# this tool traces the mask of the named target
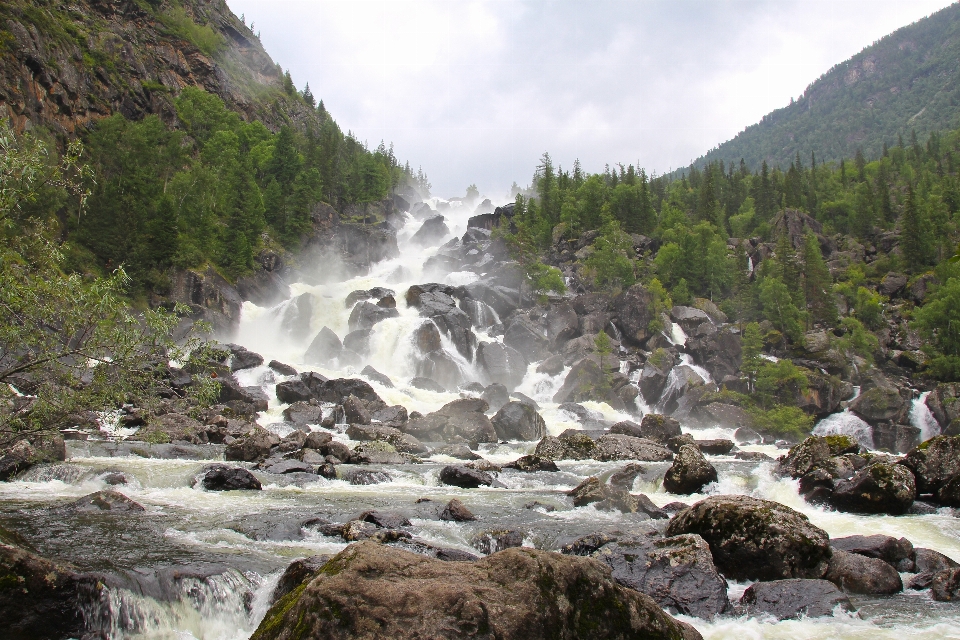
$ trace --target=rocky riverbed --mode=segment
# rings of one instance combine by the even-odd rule
[[[761,436],[736,406],[700,400],[723,384],[736,385],[740,335],[711,306],[673,308],[664,334],[649,335],[650,312],[642,288],[631,288],[616,298],[575,293],[538,306],[520,290],[517,270],[484,225],[509,208],[472,220],[447,203],[431,201],[391,220],[397,250],[379,252],[372,264],[334,263],[335,253],[288,273],[290,297],[270,307],[244,302],[238,329],[224,338],[221,404],[193,417],[171,397],[165,415],[143,418],[134,406],[68,431],[64,461],[28,467],[11,457],[0,464],[12,477],[0,486],[1,584],[6,579],[28,585],[2,601],[4,619],[23,619],[13,637],[126,637],[222,639],[279,637],[299,612],[350,608],[353,627],[340,625],[341,638],[358,633],[364,620],[381,620],[381,629],[434,633],[455,623],[456,636],[540,637],[558,626],[605,638],[605,624],[663,637],[898,638],[960,637],[958,612],[960,535],[956,441],[949,436],[915,447],[956,420],[948,389],[919,395],[889,376],[864,377],[856,401],[854,385],[825,374],[815,381],[819,437],[792,444]],[[403,580],[431,581],[416,605],[452,611],[445,620],[428,620],[400,611]],[[614,623],[590,612],[595,600],[632,615]],[[363,577],[365,565],[390,578],[395,592]],[[609,331],[614,353],[597,353],[596,332]],[[445,599],[451,585],[488,595]],[[506,603],[541,613],[531,618],[508,613]],[[329,632],[321,616],[309,622],[314,634]],[[53,588],[29,580],[57,574]],[[322,568],[337,580],[311,577]]]

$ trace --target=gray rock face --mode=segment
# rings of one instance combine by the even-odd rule
[[[684,495],[688,495],[699,492],[709,483],[716,482],[718,477],[716,469],[706,460],[699,449],[692,445],[683,445],[680,449],[671,467],[667,470],[663,482],[664,489],[671,493]]]
[[[567,375],[561,388],[554,396],[553,401],[559,403],[576,403],[590,400],[607,403],[615,410],[625,411],[626,407],[622,399],[615,392],[607,380],[606,376],[597,363],[591,358],[583,358],[573,366]]]
[[[466,398],[453,401],[443,406],[440,410],[422,417],[410,419],[402,427],[402,431],[413,435],[422,441],[433,442],[449,442],[474,443],[497,442],[497,434],[490,420],[484,413],[488,407],[486,401],[478,398]]]
[[[350,424],[346,432],[347,436],[353,440],[366,441],[383,441],[389,443],[400,453],[420,454],[428,452],[428,448],[413,436],[402,432],[394,427],[375,425]]]
[[[850,479],[837,481],[830,503],[839,510],[862,513],[887,513],[896,515],[906,513],[912,505],[916,491],[914,476],[909,469],[902,465],[896,464],[876,463],[862,469]]]
[[[487,401],[492,411],[498,411],[510,401],[508,390],[503,384],[498,383],[494,383],[487,386],[481,394],[481,398]]]
[[[937,436],[924,443],[924,447],[911,450],[901,463],[912,471],[916,481],[917,493],[932,493],[940,502],[953,506],[960,506],[960,500],[955,505],[953,499],[956,492],[952,486],[960,477],[960,436]]]
[[[849,408],[851,412],[872,425],[882,422],[898,424],[906,422],[909,405],[908,399],[903,397],[900,390],[890,383],[867,390],[850,403]]]
[[[411,238],[411,242],[424,247],[436,246],[446,236],[450,234],[450,230],[444,222],[444,216],[440,215],[434,215],[424,221],[419,229],[414,234]]]
[[[516,350],[529,362],[536,362],[542,360],[549,355],[550,341],[545,330],[523,315],[517,314],[510,322],[505,331],[503,340],[504,344]]]
[[[304,362],[308,364],[322,365],[326,365],[340,356],[343,349],[343,345],[334,331],[324,326],[313,340],[304,355]]]
[[[665,443],[672,438],[682,434],[680,423],[674,419],[664,415],[651,413],[644,416],[640,426],[640,430],[641,436],[660,443]]]
[[[630,287],[614,299],[611,305],[614,317],[614,322],[627,342],[639,346],[651,336],[649,325],[653,317],[652,296],[643,285],[638,283]]]
[[[903,590],[903,586],[899,573],[891,566],[882,560],[844,551],[836,548],[829,562],[828,570],[823,577],[849,593],[885,595],[897,593]]]
[[[657,462],[671,460],[674,456],[670,450],[650,440],[619,434],[606,434],[596,440],[597,452],[595,456],[597,460],[605,461],[620,460],[634,460],[650,462]]]
[[[440,520],[457,522],[472,521],[476,519],[473,513],[459,500],[455,498],[448,503],[439,516]]]
[[[602,483],[598,478],[591,476],[583,481],[567,494],[573,498],[574,507],[579,507],[594,504],[596,509],[605,511],[616,510],[626,513],[636,513],[638,509],[637,499],[624,490]]]
[[[652,599],[615,583],[604,566],[595,560],[521,548],[507,549],[474,562],[446,562],[371,542],[361,542],[347,548],[330,561],[336,571],[308,583],[305,589],[276,603],[253,636],[257,640],[278,640],[289,637],[295,626],[303,636],[335,640],[362,637],[374,623],[379,637],[409,640],[416,638],[522,638],[529,640],[592,638],[599,640],[621,638],[697,640],[701,634],[665,614]],[[340,610],[339,620],[311,612]]]
[[[281,402],[288,403],[304,402],[308,401],[314,397],[313,393],[307,385],[300,380],[291,380],[281,382],[276,385],[276,393],[278,398]]]
[[[65,506],[64,509],[76,513],[106,512],[115,513],[130,513],[143,512],[145,508],[122,493],[110,490],[103,490],[83,497]]]
[[[915,554],[914,548],[911,542],[905,538],[898,539],[888,536],[876,534],[867,536],[859,535],[831,539],[829,544],[832,548],[873,558],[881,559],[901,571],[913,571],[915,564],[913,559]]]
[[[831,553],[826,532],[812,525],[804,515],[776,502],[738,495],[712,496],[677,513],[667,527],[666,534],[670,536],[691,533],[701,535],[710,546],[715,564],[725,576],[738,580],[773,580],[787,578],[820,578],[825,574]]]
[[[331,557],[329,554],[322,554],[296,560],[289,565],[284,572],[278,582],[273,594],[272,601],[275,602],[295,589],[305,580],[311,577],[322,568]]]
[[[546,433],[546,428],[544,420],[534,408],[524,403],[517,401],[511,401],[502,407],[495,415],[491,421],[499,439],[506,440],[536,441],[541,439]]]
[[[359,303],[354,307],[348,320],[348,325],[351,332],[363,329],[369,329],[378,323],[389,318],[399,317],[399,313],[396,308],[385,308],[369,302],[365,301]]]
[[[752,615],[765,614],[773,616],[778,620],[832,616],[837,605],[848,611],[855,610],[848,597],[830,581],[819,579],[789,579],[755,583],[746,589],[739,603]]]
[[[680,535],[659,539],[633,537],[620,539],[602,546],[590,555],[611,567],[613,578],[620,584],[650,596],[662,607],[672,612],[709,619],[723,612],[728,605],[727,584],[714,565],[709,547],[704,539],[697,535]]]
[[[942,570],[934,574],[931,585],[931,594],[934,601],[950,602],[960,600],[960,568],[951,568]]]
[[[580,433],[565,434],[559,437],[545,436],[537,445],[534,455],[551,460],[558,460],[569,459],[578,460],[594,458],[598,453],[597,445],[588,435]]]
[[[526,358],[517,350],[508,345],[490,342],[479,343],[477,349],[476,358],[491,382],[503,384],[510,391],[514,390],[521,382],[526,372],[528,364]]]

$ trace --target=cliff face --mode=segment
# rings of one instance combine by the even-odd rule
[[[248,27],[230,11],[224,0],[76,0],[69,4],[53,0],[6,0],[0,4],[0,113],[11,117],[18,131],[40,125],[62,134],[73,134],[77,128],[117,112],[133,119],[155,113],[168,123],[174,120],[173,98],[186,86],[197,86],[219,96],[245,119],[258,119],[274,130],[286,120],[301,121],[312,111],[283,91],[283,74]]]

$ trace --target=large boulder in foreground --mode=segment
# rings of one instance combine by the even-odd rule
[[[931,493],[940,501],[951,506],[960,506],[960,500],[955,504],[950,498],[952,493],[950,485],[960,480],[960,436],[936,436],[908,453],[901,463],[912,471],[915,477],[917,494]]]
[[[95,589],[96,579],[86,580],[67,566],[57,564],[16,547],[0,544],[0,619],[4,628],[3,637],[13,640],[32,640],[38,638],[54,638],[81,637],[83,630],[83,619],[80,609],[80,595],[85,589]]]
[[[562,639],[651,639],[692,640],[702,638],[697,631],[665,614],[651,598],[615,583],[608,568],[595,560],[523,548],[506,549],[475,562],[445,562],[369,541],[353,544],[329,561],[321,573],[280,600],[268,612],[251,640],[292,640],[296,638],[352,639],[377,637],[398,639],[445,638]]]
[[[672,465],[667,471],[663,481],[664,488],[670,493],[688,495],[699,492],[708,484],[717,481],[718,477],[716,468],[706,460],[698,447],[694,445],[682,445]]]
[[[896,569],[883,560],[835,549],[829,563],[828,570],[823,577],[847,592],[852,593],[874,595],[889,595],[903,590],[903,585],[899,574]]]
[[[883,513],[898,515],[906,513],[914,501],[916,490],[914,476],[908,468],[900,464],[877,463],[863,468],[851,478],[837,482],[831,498],[831,505],[841,511],[876,514]]]
[[[708,498],[678,512],[667,527],[666,535],[672,536],[690,533],[701,535],[709,545],[716,565],[725,576],[737,580],[775,580],[789,578],[821,578],[826,571],[831,554],[827,533],[810,523],[806,516],[780,503],[741,495],[723,495]]]

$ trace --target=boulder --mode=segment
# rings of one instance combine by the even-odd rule
[[[537,472],[542,471],[555,472],[560,471],[554,461],[534,455],[525,455],[510,463],[506,464],[503,468],[509,468],[524,472]]]
[[[440,215],[435,215],[426,219],[410,239],[412,243],[425,247],[430,247],[438,245],[443,238],[451,233],[444,221],[444,216]]]
[[[230,351],[232,356],[230,360],[230,370],[233,372],[256,367],[263,364],[264,358],[259,354],[248,350],[240,345],[230,344],[225,345]]]
[[[469,468],[465,466],[454,465],[444,467],[440,472],[439,479],[442,484],[466,488],[477,488],[481,486],[488,486],[492,485],[494,481],[493,477],[484,472]]]
[[[546,433],[546,426],[544,420],[534,408],[524,403],[517,401],[511,401],[502,407],[494,416],[491,421],[499,439],[504,440],[537,441],[544,437]]]
[[[306,384],[300,380],[291,380],[279,382],[276,386],[276,393],[278,400],[284,403],[306,402],[315,397],[314,394]]]
[[[271,602],[275,602],[295,589],[306,580],[316,574],[326,563],[332,557],[326,553],[296,560],[289,565],[279,579],[273,593]]]
[[[716,469],[705,459],[700,450],[696,446],[684,445],[680,449],[672,465],[667,471],[664,477],[663,484],[665,490],[675,494],[688,495],[700,492],[706,484],[717,481],[718,477]]]
[[[537,445],[534,455],[551,460],[559,460],[568,459],[579,460],[595,458],[598,454],[597,444],[588,435],[581,433],[565,433],[558,437],[547,435]]]
[[[341,355],[343,348],[343,344],[337,335],[328,327],[325,325],[315,337],[309,346],[303,357],[303,363],[324,366],[329,364]]]
[[[409,383],[411,387],[438,393],[446,393],[447,389],[442,385],[431,379],[426,377],[418,376],[419,377],[412,378]]]
[[[105,490],[90,494],[66,505],[64,509],[73,513],[107,512],[119,514],[124,513],[128,514],[146,511],[144,507],[123,494],[112,490]]]
[[[746,428],[751,430],[754,426],[754,420],[747,412],[738,406],[716,402],[697,408],[701,415],[701,422],[711,423],[724,428],[732,429]]]
[[[408,420],[408,414],[406,408],[401,405],[393,405],[375,410],[370,414],[372,420],[377,421],[386,426],[398,427],[404,425]]]
[[[510,548],[514,548],[521,547],[525,537],[522,532],[515,530],[494,529],[480,532],[474,535],[470,540],[470,544],[483,554],[488,555]]]
[[[219,393],[219,402],[226,403],[233,401],[237,401],[248,404],[253,406],[255,411],[266,411],[268,407],[268,399],[264,391],[258,386],[241,386],[236,380],[231,377],[220,377],[218,380],[220,386]]]
[[[916,486],[913,474],[904,465],[881,463],[873,464],[862,469],[851,478],[836,482],[830,503],[837,510],[861,513],[886,513],[896,515],[906,513],[912,504],[916,493]]]
[[[343,340],[343,346],[344,350],[353,352],[359,355],[367,355],[369,352],[369,341],[372,329],[359,329],[348,333]]]
[[[653,334],[648,327],[653,319],[653,299],[651,294],[643,285],[638,283],[628,288],[613,300],[611,307],[614,318],[613,322],[622,334],[624,340],[633,346],[640,346]]]
[[[638,383],[640,392],[646,402],[651,405],[655,405],[659,400],[668,380],[670,372],[674,365],[674,359],[672,355],[663,349],[659,349],[654,352],[655,357],[651,356],[644,364]]]
[[[550,355],[550,340],[545,330],[524,315],[516,314],[506,327],[503,340],[504,344],[514,349],[521,354],[527,362],[536,362],[542,360]]]
[[[528,640],[590,638],[636,638],[694,640],[702,637],[693,628],[670,617],[649,597],[614,583],[607,568],[598,561],[524,548],[507,549],[474,562],[447,562],[368,541],[351,545],[328,562],[323,573],[276,603],[267,613],[251,640],[278,640],[291,637],[295,627],[300,637],[341,639],[365,637],[374,628],[378,637],[411,640],[415,638],[524,638]],[[336,618],[316,613],[338,611]]]
[[[939,501],[941,497],[951,500],[952,496],[951,483],[960,477],[960,436],[936,436],[909,452],[900,463],[912,471],[916,482],[917,494],[932,493]]]
[[[488,407],[487,402],[479,398],[464,398],[450,402],[437,411],[425,416],[409,419],[400,429],[426,442],[449,442],[476,443],[497,442],[497,433],[490,419],[484,414]]]
[[[481,395],[482,399],[488,402],[491,411],[498,411],[510,401],[509,393],[507,389],[503,384],[498,383],[494,383],[487,386],[483,391]]]
[[[442,350],[442,343],[439,330],[434,322],[428,320],[419,326],[414,333],[414,341],[417,347],[422,354],[427,354],[436,351]]]
[[[312,404],[308,402],[298,401],[283,410],[282,415],[285,420],[296,425],[318,425],[322,422],[323,416],[323,408],[316,404]]]
[[[612,487],[628,491],[631,490],[637,477],[645,473],[644,467],[636,463],[631,463],[614,472],[609,478],[608,481]]]
[[[553,345],[554,349],[558,349],[565,342],[580,335],[579,319],[575,310],[569,302],[563,302],[551,306],[546,316],[547,334]]]
[[[237,438],[226,447],[224,454],[225,460],[251,462],[260,460],[268,456],[272,447],[280,443],[280,438],[275,434],[267,431],[261,427],[257,426],[245,435]]]
[[[671,310],[670,315],[672,321],[681,326],[685,333],[692,334],[697,327],[705,322],[710,324],[711,320],[707,313],[694,307],[682,306],[674,306]]]
[[[492,342],[483,342],[478,345],[476,353],[476,359],[491,382],[503,384],[510,391],[514,390],[521,382],[526,373],[528,364],[527,359],[517,350],[509,345]]]
[[[584,358],[572,366],[560,390],[553,396],[553,401],[557,403],[574,403],[592,400],[609,404],[614,410],[623,411],[627,409],[623,401],[613,390],[607,377],[596,362],[589,358]]]
[[[907,422],[906,418],[909,410],[910,404],[898,388],[889,382],[880,386],[876,386],[864,392],[851,402],[848,407],[851,412],[869,424],[873,425],[883,422],[898,424]]]
[[[399,317],[399,311],[395,308],[385,308],[369,302],[364,301],[359,303],[354,307],[348,320],[348,325],[351,332],[363,329],[369,329],[385,319]]]
[[[370,414],[360,399],[353,395],[349,395],[343,400],[342,404],[345,421],[352,424],[369,424],[371,420]]]
[[[392,380],[387,376],[379,372],[370,365],[366,365],[361,371],[361,374],[371,380],[378,383],[387,388],[394,388]]]
[[[267,473],[280,475],[294,473],[302,473],[315,474],[316,466],[305,462],[294,459],[286,459],[278,460],[271,458],[264,463],[262,469]]]
[[[677,513],[667,526],[666,535],[670,536],[691,533],[701,535],[710,546],[715,564],[724,575],[735,580],[774,580],[788,578],[820,578],[825,574],[831,553],[826,532],[812,525],[803,514],[776,502],[740,495],[712,496]]]
[[[297,375],[297,371],[294,367],[275,360],[273,360],[268,363],[268,367],[275,372],[280,375],[288,376]]]
[[[650,440],[619,434],[606,434],[596,440],[597,451],[594,458],[602,461],[625,460],[634,460],[650,462],[659,462],[673,459],[673,452],[666,448]]]
[[[915,551],[911,542],[905,538],[894,538],[890,536],[877,534],[868,536],[858,535],[830,539],[831,548],[883,560],[900,571],[912,571],[915,565],[914,558]]]
[[[661,443],[665,443],[672,438],[682,434],[680,423],[675,419],[659,414],[650,413],[645,415],[640,425],[640,436]]]
[[[156,444],[176,442],[186,442],[192,444],[199,444],[207,442],[207,438],[204,426],[196,420],[188,416],[175,413],[164,414],[164,415],[150,418],[147,425],[139,429],[135,435],[135,439]]]
[[[261,482],[247,469],[216,464],[207,466],[203,469],[201,483],[204,489],[212,491],[241,490],[262,490]]]
[[[960,568],[950,568],[939,571],[933,575],[931,586],[931,595],[934,601],[949,602],[960,600]]]
[[[371,425],[351,424],[346,431],[347,436],[353,440],[364,441],[383,441],[388,443],[401,453],[419,454],[428,453],[428,448],[412,435],[404,433],[393,427],[377,425]]]
[[[97,593],[97,578],[80,575],[69,565],[56,563],[19,548],[0,543],[0,574],[3,580],[3,586],[0,590],[0,617],[3,621],[4,637],[13,640],[79,638],[84,636],[85,626],[80,604],[85,599]]]
[[[798,479],[816,469],[823,467],[833,455],[826,437],[812,436],[791,448],[786,456],[780,459],[778,467],[778,474]]]
[[[876,595],[888,595],[902,591],[903,585],[899,574],[896,569],[882,560],[844,551],[839,549],[835,549],[829,561],[828,569],[823,577],[849,593]]]
[[[662,607],[670,612],[710,619],[722,613],[728,607],[727,584],[714,565],[709,547],[704,539],[697,535],[681,535],[659,539],[628,537],[605,544],[589,555],[610,567],[613,579],[619,583],[651,597]]]
[[[762,582],[757,582],[748,587],[741,598],[740,604],[751,615],[770,615],[779,620],[832,616],[837,606],[846,611],[853,611],[854,607],[847,596],[835,585],[827,580],[817,579],[788,579]]]
[[[439,520],[458,522],[472,521],[477,519],[473,513],[459,500],[455,498],[449,501],[439,516]]]
[[[641,425],[629,420],[614,423],[610,428],[610,433],[614,434],[618,434],[641,438],[645,437],[641,429]]]

